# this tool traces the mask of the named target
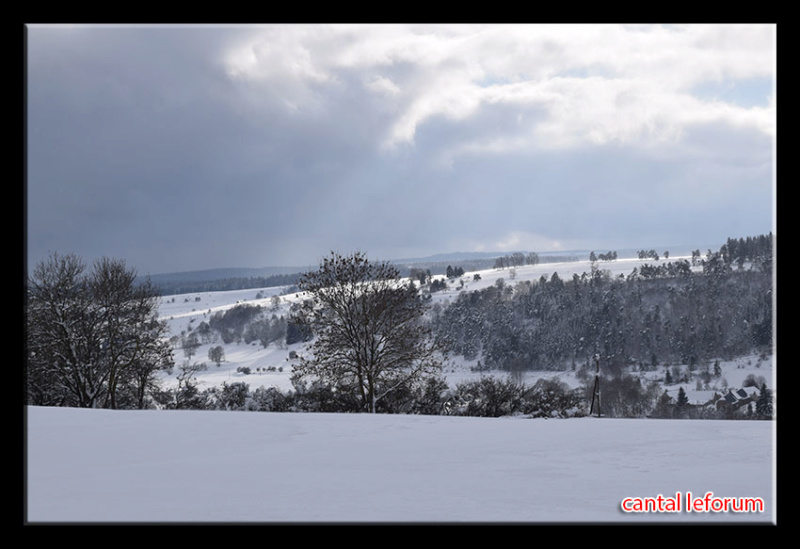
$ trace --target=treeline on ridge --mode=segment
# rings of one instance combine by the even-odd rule
[[[283,286],[294,286],[300,278],[300,273],[292,274],[279,274],[262,277],[231,277],[209,280],[192,281],[188,280],[156,280],[151,282],[162,295],[176,295],[190,293],[226,291]]]

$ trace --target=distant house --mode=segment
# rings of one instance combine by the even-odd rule
[[[718,410],[729,409],[737,409],[757,400],[758,396],[757,388],[751,387],[749,391],[743,388],[728,391],[725,395],[716,400],[715,404]]]

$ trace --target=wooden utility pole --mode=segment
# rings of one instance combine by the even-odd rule
[[[594,413],[595,402],[597,406],[597,417],[601,417],[601,410],[600,387],[599,364],[600,358],[599,354],[595,354],[594,357],[596,365],[596,371],[595,380],[590,411],[590,415]]]

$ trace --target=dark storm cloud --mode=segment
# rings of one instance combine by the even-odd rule
[[[138,29],[118,28],[50,28],[29,30],[28,103],[28,159],[29,249],[36,255],[45,247],[91,255],[125,255],[128,247],[143,239],[153,245],[170,239],[175,230],[172,221],[185,225],[175,212],[186,203],[185,215],[198,216],[193,191],[205,186],[204,178],[215,170],[216,154],[224,154],[229,126],[214,93],[220,93],[220,82],[214,75],[215,67],[201,55],[209,46],[208,38],[188,29],[183,33],[151,28]],[[41,237],[40,229],[53,223],[57,228],[55,241]]]
[[[315,154],[327,140],[324,124],[302,123],[289,127],[285,120],[247,118],[247,113],[237,110],[235,85],[226,78],[214,47],[224,43],[229,31],[155,28],[59,29],[32,31],[28,88],[29,174],[29,244],[36,255],[44,249],[73,250],[86,255],[127,255],[138,248],[134,261],[152,253],[159,259],[182,258],[185,265],[199,267],[205,262],[237,265],[247,241],[280,237],[278,232],[292,222],[290,213],[310,196],[308,172],[324,171],[325,154]],[[341,158],[341,148],[333,146],[326,153]],[[156,270],[159,263],[150,261],[147,268]],[[43,233],[51,225],[57,229]]]
[[[748,49],[764,56],[743,55],[729,36],[712,28],[509,26],[281,26],[113,27],[33,26],[28,31],[28,263],[53,251],[124,258],[143,273],[231,266],[308,265],[330,250],[362,250],[384,258],[450,251],[640,246],[758,234],[770,230],[775,98],[770,95],[770,28],[747,32]],[[720,46],[715,56],[691,56],[698,37]],[[627,41],[649,44],[649,65]],[[727,67],[723,84],[712,84],[719,66]],[[700,89],[694,98],[683,89]]]

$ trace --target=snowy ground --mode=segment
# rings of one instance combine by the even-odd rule
[[[391,415],[176,411],[119,411],[29,407],[27,411],[27,522],[100,522],[395,523],[707,523],[776,523],[774,443],[775,422],[584,418],[560,420]],[[764,502],[764,512],[669,512],[626,513],[620,508],[624,498],[676,497],[684,501],[689,491],[695,499],[711,492],[715,498],[757,498]]]

